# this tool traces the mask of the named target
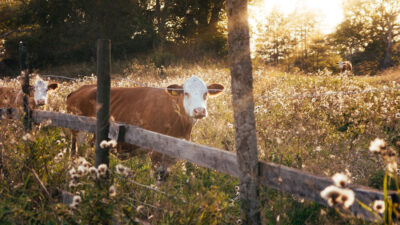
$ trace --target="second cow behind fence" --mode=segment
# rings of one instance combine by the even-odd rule
[[[182,85],[173,84],[165,88],[142,87],[128,88],[111,87],[110,96],[110,117],[117,122],[119,122],[135,125],[148,130],[178,138],[189,140],[192,129],[197,120],[207,116],[207,96],[215,96],[223,92],[224,86],[220,84],[212,84],[207,86],[199,77],[191,77]],[[78,115],[92,117],[96,117],[96,95],[97,87],[94,85],[85,85],[70,94],[67,98],[67,111]],[[166,173],[168,168],[176,162],[176,159],[167,156],[153,151],[142,149],[136,146],[125,143],[119,143],[117,149],[119,158],[124,159],[127,155],[132,156],[148,152],[150,155],[153,165],[161,175],[159,178],[163,178]],[[77,146],[76,137],[77,131],[72,131],[72,154],[75,154]]]
[[[48,95],[48,91],[57,89],[59,86],[59,84],[55,82],[48,83],[50,82],[45,81],[38,76],[34,77],[34,86],[29,85],[29,89],[28,102],[30,109],[35,109],[39,107],[47,104]],[[12,112],[12,109],[22,107],[23,101],[23,95],[22,89],[18,89],[9,87],[0,87],[0,110],[6,110],[7,112],[3,113],[9,117],[18,117],[20,113]]]

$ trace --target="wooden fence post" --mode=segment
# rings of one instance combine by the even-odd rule
[[[259,192],[258,182],[259,178],[259,171],[254,111],[252,67],[250,53],[249,33],[247,9],[247,0],[227,0],[226,5],[226,10],[228,18],[228,40],[231,78],[233,105],[235,128],[237,158],[239,170],[241,208],[241,216],[243,224],[261,224]]]
[[[97,111],[96,118],[97,116],[96,129],[95,162],[95,166],[97,167],[101,164],[109,165],[109,148],[100,148],[100,143],[104,140],[108,140],[110,109],[109,111],[110,101],[110,84],[111,62],[111,41],[109,40],[99,39],[97,42],[97,103],[96,107]]]
[[[29,97],[29,74],[27,70],[26,59],[27,50],[22,41],[19,44],[19,57],[20,65],[21,75],[23,75],[22,80],[23,101],[23,106],[24,114],[23,121],[24,127],[26,131],[30,131],[32,127],[31,120],[31,111],[29,108],[28,95]]]

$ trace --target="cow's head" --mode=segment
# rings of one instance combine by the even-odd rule
[[[196,77],[191,77],[183,84],[185,85],[180,85],[174,84],[167,87],[167,91],[170,95],[174,96],[183,95],[183,105],[186,113],[190,118],[200,119],[207,116],[207,97],[208,95],[212,96],[216,96],[224,91],[224,86],[220,84],[212,84],[207,86],[200,78]]]
[[[33,96],[35,104],[35,105],[40,106],[47,104],[48,90],[54,90],[58,88],[58,83],[49,83],[45,81],[38,77],[35,82],[33,86],[32,88],[31,86],[31,91],[33,92]]]

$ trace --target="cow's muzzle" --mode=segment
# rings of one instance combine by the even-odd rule
[[[38,100],[36,104],[39,106],[41,106],[45,105],[45,100]]]
[[[206,115],[206,110],[205,108],[199,107],[200,108],[196,108],[193,110],[193,114],[194,118],[199,119],[204,118]]]

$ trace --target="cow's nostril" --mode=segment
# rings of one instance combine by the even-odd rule
[[[194,117],[197,118],[202,118],[206,116],[206,112],[205,108],[196,108],[192,111],[194,112]]]

